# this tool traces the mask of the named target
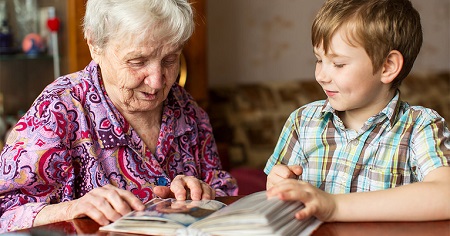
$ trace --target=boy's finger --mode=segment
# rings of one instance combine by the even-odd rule
[[[297,177],[302,174],[303,170],[303,168],[299,165],[291,165],[293,166],[288,166],[291,172],[293,172]]]

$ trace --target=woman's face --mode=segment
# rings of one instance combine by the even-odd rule
[[[95,52],[94,47],[90,47],[93,59],[99,64],[104,85],[108,95],[114,104],[120,111],[129,113],[154,111],[161,108],[163,103],[167,96],[171,87],[176,80],[179,72],[179,58],[182,50],[181,46],[171,45],[166,45],[161,42],[156,42],[150,39],[140,43],[133,42],[129,43],[116,39],[109,42],[105,48],[100,52]]]

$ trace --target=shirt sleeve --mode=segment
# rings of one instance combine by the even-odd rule
[[[291,114],[285,123],[282,130],[276,145],[273,153],[268,160],[264,169],[264,172],[268,175],[274,166],[278,164],[292,165],[299,164],[299,154],[302,153],[301,149],[299,145],[299,137],[297,131],[296,125],[298,122],[298,110]]]
[[[419,182],[422,181],[429,172],[439,167],[445,166],[449,166],[450,160],[450,132],[443,118],[433,112],[435,111],[427,110],[432,113],[423,112],[422,114],[415,123],[416,128],[413,132],[412,147],[413,156],[412,167]]]
[[[46,203],[29,203],[22,205],[8,211],[4,212],[0,219],[0,233],[4,233],[10,231],[21,230],[19,229],[29,228],[33,226],[34,219],[41,209],[47,205]]]
[[[0,156],[0,232],[15,230],[23,228],[28,228],[32,226],[35,218],[41,209],[51,202],[60,201],[58,193],[61,193],[61,187],[66,181],[70,172],[71,166],[70,156],[64,142],[68,127],[63,117],[65,117],[64,112],[44,108],[42,109],[38,106],[51,105],[38,102],[17,123],[9,135],[5,147]],[[61,107],[65,107],[60,103],[54,106]]]

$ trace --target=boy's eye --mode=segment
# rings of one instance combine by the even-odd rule
[[[318,63],[322,63],[322,60],[317,59],[316,61],[316,65]]]
[[[338,64],[334,63],[334,66],[338,68],[340,68],[344,67],[345,64]]]

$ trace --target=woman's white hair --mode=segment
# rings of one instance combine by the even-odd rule
[[[144,37],[151,37],[155,40],[170,44],[182,45],[187,41],[194,31],[193,11],[187,0],[88,0],[83,23],[84,37],[90,39],[92,44],[101,49],[104,48],[111,38],[123,40],[131,39],[136,40],[144,40]]]

